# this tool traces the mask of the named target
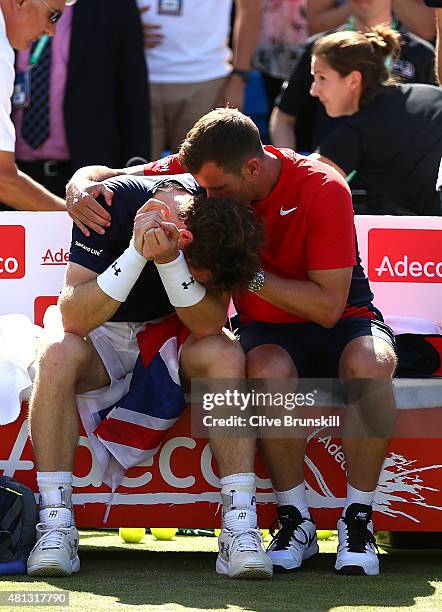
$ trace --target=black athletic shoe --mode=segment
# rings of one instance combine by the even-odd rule
[[[372,510],[371,506],[353,503],[346,510],[345,516],[340,518],[337,525],[339,541],[335,566],[336,573],[351,575],[379,575],[379,562],[376,543],[373,533],[373,524],[371,520]]]
[[[277,507],[280,528],[278,532],[274,535],[273,524],[270,531],[273,538],[267,550],[268,555],[272,561],[275,572],[289,572],[294,571],[299,568],[304,560],[309,558],[316,554],[319,550],[316,535],[316,527],[314,521],[310,518],[303,518],[297,507],[288,505]]]

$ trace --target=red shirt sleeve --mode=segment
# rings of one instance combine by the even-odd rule
[[[333,172],[325,180],[310,205],[308,214],[306,248],[306,261],[308,270],[327,270],[353,267],[356,263],[356,238],[352,200],[350,191],[344,180]]]
[[[170,175],[179,174],[185,173],[186,171],[181,164],[179,158],[178,154],[174,154],[156,161],[152,161],[144,166],[144,176],[152,176],[164,174]]]

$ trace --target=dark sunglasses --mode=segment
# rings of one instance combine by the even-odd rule
[[[62,15],[62,11],[58,9],[54,9],[46,0],[41,0],[41,1],[51,12],[51,13],[48,19],[51,24],[55,24],[58,22]]]

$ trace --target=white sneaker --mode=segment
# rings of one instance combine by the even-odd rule
[[[79,540],[79,535],[75,526],[54,525],[50,525],[43,523],[39,523],[36,528],[37,534],[37,542],[31,552],[28,559],[27,566],[28,574],[36,576],[68,576],[80,569],[80,561],[77,553]]]
[[[267,552],[273,564],[274,571],[280,573],[296,571],[301,565],[303,561],[318,553],[319,549],[317,542],[315,522],[310,518],[304,518],[296,507],[289,505],[277,507],[279,519],[280,529],[276,534],[268,547]]]
[[[335,566],[336,573],[351,575],[379,575],[379,563],[375,538],[373,534],[373,524],[371,520],[372,508],[367,505],[353,503],[346,510],[345,516],[340,518],[337,525],[339,541]]]
[[[257,526],[256,512],[248,509],[226,511],[223,518],[223,527],[218,539],[219,551],[216,566],[216,573],[227,575],[231,578],[256,579],[264,579],[271,578],[273,573],[272,563],[263,548],[262,536]]]

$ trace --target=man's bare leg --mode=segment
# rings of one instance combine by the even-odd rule
[[[380,474],[394,423],[396,405],[391,380],[396,367],[396,356],[392,347],[384,339],[367,336],[353,339],[343,351],[340,362],[339,372],[342,379],[349,381],[348,387],[350,396],[343,431],[343,447],[347,464],[347,495],[342,517],[338,522],[339,545],[335,568],[338,573],[377,575],[379,571],[379,562],[374,544],[373,525],[371,521],[372,507]]]
[[[354,404],[349,406],[343,431],[343,448],[346,458],[348,483],[354,489],[369,494],[364,498],[360,498],[361,502],[372,503],[394,423],[396,406],[391,382],[396,366],[396,356],[392,348],[383,339],[368,337],[360,337],[350,342],[343,351],[340,362],[340,377],[345,380],[358,379],[356,390],[361,388],[361,399],[355,398]],[[353,502],[351,498],[346,505]]]
[[[79,392],[84,392],[105,386],[110,382],[106,369],[91,342],[72,334],[64,334],[60,341],[43,345],[39,352],[37,363],[37,373],[30,404],[30,429],[38,471],[72,471],[79,434],[79,417],[74,396]]]
[[[221,498],[223,505],[223,527],[219,540],[219,553],[216,565],[217,572],[233,578],[270,578],[272,574],[272,564],[262,548],[262,539],[257,527],[255,462],[256,438],[252,436],[241,438],[233,438],[211,436],[211,447],[218,464],[221,480]],[[216,380],[221,379],[241,381],[245,376],[245,356],[238,342],[228,338],[224,334],[196,340],[191,337],[183,347],[181,358],[181,374],[188,383],[192,378],[210,379],[216,386]]]
[[[75,393],[89,391],[109,384],[109,377],[100,358],[90,341],[71,334],[61,334],[56,341],[48,341],[40,348],[37,364],[37,373],[30,405],[30,426],[37,470],[37,479],[40,495],[40,524],[37,528],[38,541],[28,560],[28,573],[32,575],[68,575],[78,570],[80,565],[77,553],[78,533],[73,525],[72,502],[72,473],[79,432],[79,421],[75,399]]]
[[[280,530],[270,545],[268,553],[273,563],[274,571],[284,572],[297,570],[304,560],[312,556],[318,552],[314,522],[310,518],[304,480],[304,461],[306,446],[305,438],[294,437],[290,438],[271,438],[269,431],[261,430],[259,443],[271,479],[278,508]],[[269,387],[259,390],[271,392],[273,386],[271,382],[279,379],[282,385],[284,380],[294,380],[298,378],[298,372],[289,354],[281,347],[277,345],[265,344],[252,349],[247,355],[247,375],[249,379],[260,379],[259,384],[264,385],[269,381]],[[268,416],[276,416],[270,408]]]
[[[190,384],[191,378],[196,378],[212,380],[220,379],[231,380],[242,380],[245,376],[245,357],[238,342],[223,335],[196,340],[192,337],[188,339],[182,349],[180,365],[180,372],[185,382]],[[243,473],[254,472],[256,442],[255,438],[248,437],[244,438],[219,438],[215,437],[210,440],[212,450],[218,464],[219,473],[221,478],[233,473]]]
[[[304,482],[304,474],[303,470],[306,442],[304,438],[276,439],[269,438],[269,431],[263,430],[259,441],[259,445],[263,453],[263,457],[274,487],[275,491],[285,491],[299,485]],[[267,381],[290,379],[294,380],[299,377],[294,363],[286,351],[277,345],[260,345],[252,350],[247,354],[247,378],[252,379],[259,379],[261,387]],[[268,416],[273,416],[271,408]],[[265,388],[259,390],[264,392],[269,389]]]

